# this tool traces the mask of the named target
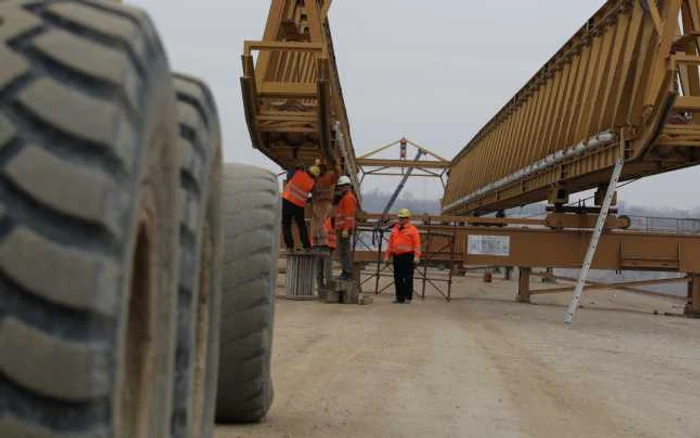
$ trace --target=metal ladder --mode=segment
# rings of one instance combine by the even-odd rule
[[[583,289],[585,285],[597,247],[601,237],[613,198],[614,197],[624,162],[621,156],[617,158],[615,165],[602,207],[597,220],[590,244],[587,251],[582,268],[579,274],[575,290],[568,308],[565,313],[564,322],[569,326],[572,324],[581,299],[583,294]]]

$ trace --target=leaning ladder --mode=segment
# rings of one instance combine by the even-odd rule
[[[615,165],[602,207],[598,217],[591,241],[588,248],[581,271],[580,271],[575,290],[568,308],[565,314],[564,320],[567,325],[571,325],[583,294],[583,289],[585,285],[597,247],[601,237],[609,211],[621,173],[624,162],[622,156],[618,156]]]

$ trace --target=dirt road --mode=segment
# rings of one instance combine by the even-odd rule
[[[276,400],[266,421],[261,425],[218,428],[216,438],[261,437],[700,437],[700,321],[651,315],[652,310],[680,312],[680,306],[661,299],[595,292],[587,294],[575,325],[571,330],[562,324],[563,306],[569,296],[535,298],[539,305],[514,304],[515,282],[501,282],[485,285],[475,278],[459,279],[455,300],[449,303],[435,297],[405,305],[392,305],[388,296],[378,298],[373,305],[361,307],[278,301],[274,367]],[[635,310],[608,310],[615,307]]]

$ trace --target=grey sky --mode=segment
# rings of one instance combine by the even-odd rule
[[[434,0],[428,3],[403,0],[336,0],[329,13],[356,151],[360,153],[405,136],[448,158],[454,156],[495,113],[605,1],[601,0],[530,0],[474,1]],[[167,46],[174,69],[203,77],[213,87],[221,114],[226,160],[253,164],[277,170],[276,166],[251,147],[242,109],[239,83],[242,40],[261,38],[270,2],[266,0],[130,0],[150,11]],[[619,197],[630,204],[692,208],[700,204],[695,195],[700,170],[690,169],[637,182],[623,189]],[[440,196],[438,183],[420,180],[409,186],[416,196]],[[385,179],[369,181],[387,190],[393,188]]]

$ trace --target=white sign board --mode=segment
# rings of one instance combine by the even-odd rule
[[[510,255],[510,236],[497,236],[475,235],[468,235],[468,255],[482,255],[506,257]]]

